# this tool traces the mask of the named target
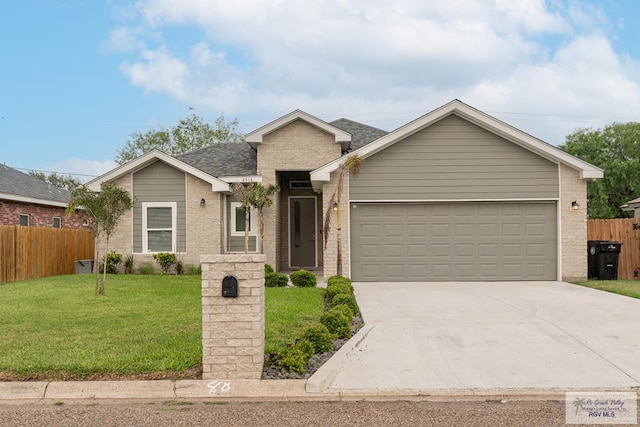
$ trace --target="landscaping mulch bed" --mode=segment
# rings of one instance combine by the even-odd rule
[[[308,363],[307,371],[301,374],[296,372],[277,367],[275,355],[268,356],[265,361],[265,366],[263,370],[262,379],[308,379],[348,341],[347,339],[339,339],[334,341],[332,351],[312,356]],[[361,316],[355,316],[352,321],[352,336],[361,329],[364,324]]]

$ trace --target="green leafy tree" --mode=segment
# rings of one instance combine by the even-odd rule
[[[170,129],[150,130],[144,133],[140,132],[135,132],[131,134],[129,139],[123,148],[118,150],[116,160],[117,164],[123,164],[153,149],[157,149],[171,155],[178,155],[209,146],[218,142],[241,142],[245,138],[238,130],[238,119],[228,120],[222,115],[215,119],[213,125],[206,122],[199,115],[193,114],[181,120],[178,124]]]
[[[589,182],[587,187],[588,213],[588,218],[612,218],[629,216],[619,207],[625,203],[640,196],[640,123],[631,122],[629,123],[614,123],[601,129],[580,129],[567,136],[566,143],[559,148],[604,170],[604,178]]]
[[[38,171],[30,171],[29,175],[60,188],[63,188],[69,191],[72,191],[76,188],[82,185],[81,181],[71,176],[72,175],[59,174],[55,172],[48,174],[44,172]]]
[[[87,221],[87,225],[95,237],[95,258],[99,261],[99,244],[101,237],[105,236],[107,249],[103,261],[103,273],[101,279],[99,269],[95,266],[96,280],[96,295],[105,295],[107,257],[110,238],[125,211],[131,208],[132,202],[128,192],[112,184],[104,184],[100,192],[92,191],[83,185],[73,191],[67,209],[68,215],[76,212]]]
[[[332,225],[333,214],[336,218],[337,261],[336,272],[337,275],[342,275],[342,253],[341,234],[342,226],[341,211],[342,193],[346,178],[352,173],[356,177],[363,163],[363,158],[356,155],[350,155],[339,166],[335,173],[336,187],[329,200],[328,207],[325,216],[324,228],[323,232],[324,238],[324,245],[326,249]]]
[[[249,243],[250,213],[252,208],[256,209],[258,213],[259,223],[259,250],[262,254],[264,250],[263,242],[264,232],[264,209],[270,207],[273,203],[272,196],[281,189],[276,185],[270,184],[266,187],[263,184],[256,182],[250,183],[236,183],[232,186],[234,194],[240,196],[241,206],[245,211],[245,253],[248,253]]]

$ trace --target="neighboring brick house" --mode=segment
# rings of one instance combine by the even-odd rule
[[[39,227],[66,228],[83,228],[82,220],[75,215],[68,216],[65,211],[70,198],[70,192],[9,167],[0,164],[0,225],[15,225]]]
[[[154,150],[88,183],[89,188],[98,191],[103,183],[115,183],[130,192],[134,201],[133,209],[125,215],[111,240],[109,249],[134,256],[138,262],[149,260],[154,252],[175,252],[185,264],[198,264],[200,255],[242,252],[244,245],[244,215],[237,197],[232,194],[231,185],[236,182],[259,182],[279,185],[281,191],[274,196],[274,206],[265,211],[264,250],[268,263],[281,272],[304,268],[326,277],[336,273],[337,247],[335,221],[325,246],[323,226],[336,185],[336,170],[347,155],[358,154],[364,161],[360,174],[345,181],[340,207],[343,273],[357,281],[424,281],[567,280],[587,277],[586,240],[586,182],[604,176],[601,170],[461,102],[457,99],[389,133],[345,118],[328,123],[298,109],[247,134],[245,143],[222,143],[176,157]],[[250,221],[250,251],[256,251],[257,228],[255,212]]]

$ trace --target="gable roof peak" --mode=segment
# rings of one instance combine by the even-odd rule
[[[334,136],[335,142],[341,144],[343,150],[348,148],[351,141],[351,134],[320,119],[299,109],[297,109],[251,132],[245,136],[245,140],[252,148],[256,149],[257,145],[263,143],[264,136],[289,124],[297,120],[301,120],[321,129]]]

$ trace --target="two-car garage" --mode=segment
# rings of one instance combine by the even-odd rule
[[[442,203],[352,203],[350,211],[351,233],[351,274],[354,281],[451,281],[534,280],[557,280],[557,210],[555,201],[538,202],[464,202]]]

